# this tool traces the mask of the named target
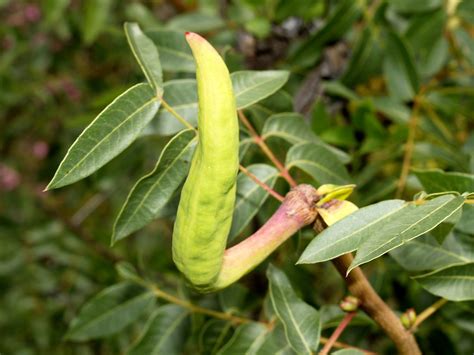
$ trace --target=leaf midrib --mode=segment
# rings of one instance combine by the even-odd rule
[[[370,258],[376,252],[390,243],[399,236],[400,236],[414,226],[421,223],[421,222],[435,213],[440,209],[444,207],[449,203],[453,202],[453,198],[444,203],[428,214],[423,217],[423,218],[412,224],[401,232],[388,240],[384,243],[380,245],[365,256]],[[405,241],[409,241],[414,239],[419,236],[429,231],[421,232],[415,235],[408,240],[401,239],[403,240],[399,241],[403,244]],[[447,216],[440,221],[441,223],[448,218],[459,209],[463,205],[461,204]],[[357,263],[353,265],[354,267],[361,264]],[[367,261],[367,262],[373,260],[373,259]],[[430,230],[436,227],[431,228]],[[390,250],[386,251],[387,252]]]
[[[308,353],[311,353],[311,350],[299,328],[298,324],[294,318],[290,308],[289,307],[286,296],[282,291],[278,293],[280,293],[282,297],[284,305],[287,310],[291,320],[294,325],[297,332],[301,339],[304,346],[307,351],[308,349]],[[272,290],[272,287],[269,288],[274,300],[274,290]]]

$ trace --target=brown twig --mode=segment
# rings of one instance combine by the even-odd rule
[[[319,355],[327,355],[337,340],[344,330],[349,324],[353,318],[356,314],[356,312],[348,312],[339,324],[330,337],[328,341],[320,352]]]
[[[428,318],[448,302],[448,300],[441,298],[443,299],[440,299],[423,311],[417,316],[415,321],[413,325],[410,329],[411,332],[415,331],[422,322]]]
[[[374,321],[378,323],[383,330],[392,340],[395,344],[400,354],[413,355],[422,354],[412,333],[405,329],[399,319],[395,314],[374,290],[359,267],[353,269],[346,278],[347,271],[353,260],[352,254],[348,253],[333,260],[333,263],[338,271],[345,280],[349,290],[353,295],[360,299],[361,303],[360,308],[371,317]]]
[[[263,152],[277,168],[280,172],[281,176],[289,183],[291,187],[298,186],[296,182],[291,176],[288,171],[285,167],[276,157],[265,142],[263,138],[256,132],[254,128],[241,110],[238,110],[238,114],[241,121],[246,127],[257,145],[260,147]]]

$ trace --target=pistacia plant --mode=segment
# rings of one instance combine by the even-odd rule
[[[115,222],[112,238],[114,246],[157,218],[173,218],[172,255],[177,268],[184,276],[177,293],[170,290],[150,272],[137,271],[129,264],[121,263],[116,267],[126,282],[107,288],[86,304],[70,327],[66,338],[79,341],[113,334],[151,314],[141,335],[130,344],[129,354],[166,354],[197,351],[191,336],[185,336],[191,329],[189,318],[201,325],[207,318],[215,318],[201,333],[203,343],[217,330],[219,341],[213,341],[213,353],[226,354],[329,353],[332,347],[352,347],[335,341],[353,319],[379,326],[401,354],[421,354],[414,334],[422,321],[448,301],[465,301],[474,299],[472,276],[474,272],[472,255],[454,252],[463,242],[463,234],[449,234],[455,228],[471,228],[474,179],[472,175],[431,170],[416,170],[415,174],[426,192],[418,193],[413,200],[389,199],[360,208],[350,200],[357,186],[345,167],[351,160],[347,153],[325,142],[311,131],[302,117],[294,114],[276,114],[263,119],[257,103],[272,99],[277,101],[289,76],[288,71],[241,71],[230,74],[223,58],[207,40],[195,33],[172,33],[180,55],[194,58],[186,71],[195,73],[196,78],[163,81],[162,59],[170,56],[169,34],[164,32],[143,32],[136,23],[126,23],[125,32],[132,51],[147,80],[127,90],[106,107],[72,144],[47,189],[65,186],[91,175],[123,151],[138,138],[147,135],[172,135],[162,152],[155,168],[133,186]],[[335,310],[339,323],[330,338],[321,337],[322,327],[331,316],[301,298],[293,288],[286,273],[274,265],[288,265],[280,259],[289,254],[278,254],[267,268],[268,298],[248,311],[237,310],[242,284],[247,284],[253,270],[263,263],[284,243],[293,236],[300,241],[293,273],[308,267],[304,265],[332,261],[351,295],[341,301],[341,310]],[[399,317],[382,299],[370,284],[360,266],[380,258],[387,253],[409,271],[426,271],[414,276],[414,282],[441,299],[417,316],[413,309]],[[246,157],[256,146],[265,162],[244,167]],[[247,237],[248,224],[256,218],[261,222],[254,233]],[[401,46],[397,35],[389,34],[389,46]],[[436,258],[423,256],[422,248],[436,249]],[[277,145],[270,142],[276,136],[292,146]],[[221,298],[221,310],[205,302],[215,300]],[[407,173],[402,173],[399,197],[404,187]],[[325,288],[325,276],[320,276],[317,287]],[[398,90],[399,80],[393,79],[391,90]],[[165,301],[167,305],[155,306],[155,298]],[[238,326],[233,335],[227,330],[230,325]],[[370,350],[354,349],[351,353],[364,353]],[[386,64],[389,68],[397,64],[388,59]]]

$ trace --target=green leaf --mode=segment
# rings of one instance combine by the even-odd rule
[[[330,260],[336,257],[356,250],[361,243],[379,228],[381,224],[406,206],[405,202],[401,200],[388,200],[369,206],[362,208],[326,229],[314,238],[306,248],[298,260],[298,264],[316,263]]]
[[[107,19],[111,11],[111,7],[114,1],[110,0],[97,1],[95,0],[84,0],[83,5],[82,15],[80,18],[82,22],[81,24],[82,36],[84,41],[86,45],[90,45],[97,37],[103,30],[107,23]]]
[[[284,85],[288,78],[288,72],[284,71],[243,71],[231,73],[231,77],[237,104],[237,109],[242,109],[268,97]],[[195,79],[180,79],[166,82],[164,85],[164,100],[179,114],[187,121],[195,127],[197,124],[198,106],[197,87]],[[163,135],[171,135],[183,129],[183,125],[170,113],[162,107],[157,116],[153,121],[151,131],[156,134]]]
[[[68,340],[85,341],[91,339],[103,337],[116,333],[135,321],[154,304],[156,298],[152,292],[148,291],[141,287],[128,283],[120,283],[105,289],[98,294],[84,305],[77,316],[72,322],[66,335]]]
[[[282,324],[278,322],[271,332],[267,336],[264,342],[260,348],[258,354],[261,355],[292,355],[296,354],[291,347],[288,342],[285,334],[285,330]]]
[[[147,37],[136,23],[125,23],[124,26],[126,36],[129,44],[136,59],[148,82],[156,91],[157,95],[161,96],[163,92],[163,79],[161,66],[158,51],[152,40]]]
[[[394,7],[396,11],[404,13],[418,13],[423,12],[430,11],[439,7],[442,6],[443,2],[442,0],[424,0],[420,1],[402,0],[388,0],[389,4]]]
[[[340,1],[332,14],[331,14],[322,28],[303,43],[290,58],[290,61],[294,63],[299,67],[305,67],[313,65],[319,57],[320,52],[324,45],[329,42],[334,41],[340,38],[351,28],[352,24],[356,21],[360,14],[361,10],[358,2],[349,0]]]
[[[295,167],[297,167],[309,174],[319,185],[329,183],[339,185],[344,185],[349,184],[351,180],[347,171],[334,153],[323,146],[312,143],[302,143],[292,147],[288,152],[286,159],[286,165],[288,169]]]
[[[469,264],[454,266],[439,270],[420,276],[413,278],[418,282],[429,292],[452,301],[463,301],[474,300],[474,263]]]
[[[355,101],[359,100],[359,96],[352,90],[339,81],[324,81],[323,83],[324,91],[326,94],[338,97],[342,97],[343,98],[350,101]]]
[[[143,333],[136,343],[127,353],[129,355],[156,355],[167,354],[165,355],[181,354],[185,343],[188,324],[188,311],[185,309],[176,305],[169,304],[159,308],[154,312],[145,328]]]
[[[232,334],[232,324],[231,322],[218,319],[212,319],[205,324],[202,328],[202,330],[199,335],[199,345],[200,353],[205,354],[216,354],[218,350],[228,341],[229,341]]]
[[[187,13],[175,16],[166,24],[167,28],[172,29],[183,31],[187,31],[203,33],[217,30],[225,26],[225,23],[219,16],[211,14],[195,12]]]
[[[305,142],[313,142],[313,143],[324,147],[331,151],[338,156],[338,159],[344,164],[348,163],[351,159],[349,155],[344,152],[325,143],[321,139],[315,135],[305,121],[303,116],[297,113],[282,113],[278,114],[275,114],[271,116],[266,120],[261,133],[262,138],[266,140],[272,137],[277,137],[283,139],[291,144],[295,144]]]
[[[386,40],[386,51],[384,61],[384,74],[390,94],[402,101],[408,101],[414,98],[418,91],[419,83],[418,75],[415,67],[414,60],[406,44],[399,35],[394,32],[388,32]]]
[[[135,231],[141,228],[159,216],[160,212],[173,197],[188,173],[190,163],[197,141],[196,133],[192,130],[184,130],[176,135],[164,148],[156,165],[153,171],[141,178],[134,186],[130,192],[125,203],[120,211],[115,223],[112,239],[112,244],[124,238]]]
[[[462,215],[460,221],[456,224],[455,229],[464,233],[469,234],[474,234],[474,205],[470,204],[464,204]]]
[[[281,88],[287,81],[289,77],[289,72],[281,70],[270,70],[266,71],[239,71],[231,74],[231,78],[236,99],[236,104],[238,109],[243,109],[271,95]]]
[[[415,55],[417,65],[419,73],[428,78],[436,73],[445,63],[447,59],[447,42],[443,37],[443,30],[445,26],[445,21],[446,17],[444,8],[436,11],[418,15],[412,18],[406,31],[405,36]]]
[[[448,218],[462,207],[464,203],[464,198],[460,196],[446,195],[428,201],[421,205],[417,206],[410,204],[404,209],[402,213],[396,215],[397,219],[386,220],[384,225],[380,225],[378,230],[367,239],[358,247],[356,256],[348,270],[348,272],[360,265],[368,262],[376,258],[433,229]]]
[[[146,35],[154,42],[158,49],[162,66],[164,71],[177,72],[195,72],[195,62],[190,48],[185,39],[184,33],[173,30],[161,30],[146,31]]]
[[[365,353],[359,350],[353,349],[341,349],[343,350],[339,350],[332,353],[332,355],[364,355]]]
[[[268,331],[266,327],[260,323],[252,322],[239,326],[233,336],[225,346],[219,350],[218,355],[231,355],[235,354],[250,355],[255,355],[259,354],[259,349],[265,339]]]
[[[399,124],[404,125],[408,124],[411,114],[411,110],[403,103],[399,101],[395,98],[390,96],[380,96],[378,97],[372,97],[371,99],[374,105],[376,110],[394,122]]]
[[[231,230],[229,234],[229,240],[234,239],[248,224],[257,213],[269,195],[268,192],[255,183],[251,178],[241,172],[237,179],[237,196],[234,211]],[[248,170],[260,180],[272,188],[274,186],[279,173],[277,169],[271,166],[264,164],[256,164],[247,167]]]
[[[347,68],[341,79],[342,83],[347,86],[353,87],[357,84],[366,81],[380,68],[382,55],[381,54],[381,50],[376,40],[376,36],[372,32],[371,28],[365,28],[361,33],[358,38],[348,63]]]
[[[284,273],[272,265],[270,265],[267,271],[267,277],[270,282],[270,295],[273,306],[278,317],[284,326],[286,337],[291,347],[299,354],[312,354],[312,350],[316,350],[318,346],[321,330],[319,313],[312,307],[297,297],[295,292],[291,286],[290,281]]]
[[[422,170],[420,169],[413,169],[416,176],[422,185],[426,192],[430,193],[448,191],[456,191],[460,193],[469,192],[474,192],[474,175],[456,172],[445,172],[439,169]]]
[[[61,163],[52,180],[47,187],[48,190],[61,187],[75,182],[92,174],[127,148],[139,135],[142,130],[152,119],[160,105],[152,88],[147,84],[137,84],[118,97],[99,114],[81,134],[72,145]]]
[[[470,263],[474,262],[474,251],[473,246],[470,246],[470,240],[461,234],[451,233],[445,240],[443,244],[439,244],[433,236],[427,235],[411,241],[400,247],[391,251],[390,254],[404,269],[411,271],[424,271],[444,268],[450,266]],[[469,248],[472,251],[469,253]]]

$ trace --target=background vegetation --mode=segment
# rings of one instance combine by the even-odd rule
[[[68,188],[46,193],[42,192],[74,139],[113,98],[144,78],[131,53],[122,28],[125,21],[137,22],[144,31],[169,31],[169,42],[158,42],[166,80],[194,77],[194,66],[173,36],[188,30],[204,34],[224,55],[231,72],[246,69],[285,69],[291,74],[283,89],[245,110],[259,133],[270,115],[283,112],[300,112],[313,132],[326,142],[349,154],[351,160],[347,168],[357,188],[352,200],[360,207],[397,196],[409,200],[420,190],[431,192],[456,190],[457,176],[426,170],[435,168],[466,174],[466,191],[473,191],[474,155],[473,115],[474,11],[473,1],[439,0],[414,1],[402,0],[347,1],[300,0],[104,1],[47,0],[38,2],[1,0],[0,11],[0,291],[0,354],[117,354],[125,351],[139,336],[156,301],[154,297],[142,298],[136,318],[106,338],[79,332],[64,338],[70,324],[86,301],[108,286],[118,298],[129,299],[140,293],[136,288],[116,284],[130,277],[129,261],[148,279],[203,307],[241,314],[255,319],[268,317],[266,265],[261,266],[238,285],[217,294],[198,296],[186,288],[171,259],[172,210],[110,249],[111,230],[115,219],[133,183],[152,169],[177,122],[156,124],[115,160],[96,173]],[[285,244],[271,259],[285,271],[298,295],[321,312],[323,335],[328,336],[344,314],[335,306],[346,293],[344,284],[330,263],[294,267],[313,233],[307,231]],[[420,271],[398,252],[365,265],[364,270],[383,299],[402,312],[411,307],[420,312],[439,299],[410,278],[410,272]],[[468,301],[447,304],[421,326],[416,334],[424,353],[470,353],[474,348],[473,304]],[[424,237],[415,257],[439,260],[439,249],[448,250],[472,266],[473,258],[474,209],[466,204],[459,223]],[[231,338],[233,329],[223,321],[193,314],[190,328],[172,336],[189,353],[210,353]],[[383,353],[395,352],[392,344],[369,318],[359,314],[340,340],[352,345]],[[241,235],[248,235],[271,214],[277,205],[269,198]],[[250,145],[242,161],[246,165],[266,161],[257,148]],[[290,144],[274,137],[267,143],[282,157]],[[318,180],[308,174],[294,171],[300,181]],[[180,310],[169,306],[162,311],[178,317]],[[280,179],[274,188],[283,193],[288,188]]]

